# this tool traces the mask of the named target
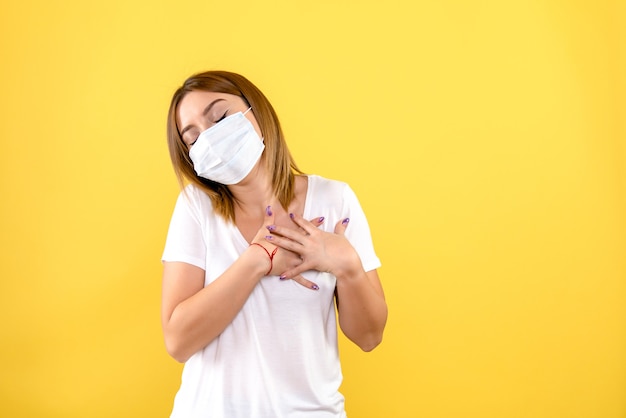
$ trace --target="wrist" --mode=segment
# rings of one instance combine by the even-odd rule
[[[342,260],[337,263],[337,267],[330,272],[339,280],[343,280],[360,277],[363,272],[364,272],[360,258],[355,251],[350,258],[346,260]]]
[[[248,251],[252,251],[256,253],[255,259],[259,260],[258,266],[259,266],[261,270],[261,274],[264,276],[270,275],[273,268],[273,259],[278,249],[276,246],[270,253],[270,250],[261,244],[257,243],[253,243],[249,245]]]

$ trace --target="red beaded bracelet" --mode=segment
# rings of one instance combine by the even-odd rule
[[[264,246],[258,243],[253,243],[249,246],[256,245],[262,248],[267,254],[269,258],[270,262],[270,267],[268,271],[265,275],[268,276],[271,271],[273,267],[273,258],[276,253],[278,249],[278,247],[275,248],[271,254],[270,253]]]

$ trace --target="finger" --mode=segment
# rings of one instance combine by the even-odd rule
[[[265,238],[266,241],[271,243],[276,246],[293,252],[297,254],[300,254],[303,248],[303,244],[297,241],[296,238],[305,238],[300,234],[298,234],[291,231],[290,234],[292,237],[286,236],[280,236],[280,231],[276,233],[279,235],[266,235]],[[270,231],[274,234],[274,229]],[[294,237],[295,233],[298,235]]]
[[[313,227],[318,228],[323,224],[325,217],[321,216],[323,217],[317,217],[310,220],[309,221]],[[310,235],[307,231],[300,227],[299,226],[299,231],[305,236]]]
[[[313,282],[310,281],[305,278],[301,275],[298,275],[290,279],[305,287],[312,290],[319,290],[319,286]],[[281,276],[281,280],[289,280],[288,278]]]
[[[292,241],[302,244],[304,239],[308,235],[306,232],[304,233],[300,230],[294,230],[294,229],[276,225],[269,225],[265,228],[274,236],[278,236],[287,238]]]
[[[300,275],[304,272],[308,270],[313,270],[312,265],[311,265],[305,261],[305,262],[302,263],[291,269],[284,272],[280,277],[282,279],[291,279],[296,277]]]
[[[321,216],[322,217],[317,217],[310,220],[309,222],[316,227],[318,227],[324,223],[325,217]]]
[[[274,219],[275,217],[273,211],[271,210],[271,206],[268,205],[265,210],[265,214],[264,225],[270,225],[274,224]]]
[[[344,235],[346,229],[347,229],[350,220],[349,218],[345,218],[337,222],[337,223],[334,230],[335,233],[340,235]]]
[[[325,218],[322,216],[323,217],[318,217],[314,218],[309,221],[313,227],[318,228],[323,224]],[[302,235],[310,235],[307,231],[300,227],[299,226],[299,230]]]
[[[275,220],[275,216],[271,209],[271,206],[267,206],[264,212],[264,214],[263,225],[267,227],[268,225],[272,225],[273,224]],[[264,236],[263,231],[264,228],[260,228],[259,230],[251,242],[251,243],[255,243],[260,244],[264,242],[263,237]]]
[[[317,231],[317,226],[315,226],[310,222],[306,220],[299,215],[293,214],[295,213],[290,213],[289,215],[292,220],[309,235]]]
[[[322,216],[314,218],[310,221],[301,220],[311,227],[308,231],[301,227],[296,231],[290,228],[286,228],[278,226],[273,224],[269,225],[265,225],[268,230],[273,234],[281,235],[282,236],[287,237],[293,240],[298,241],[298,235],[303,236],[310,235],[309,231],[313,231],[318,230],[319,226],[324,223],[325,217]]]

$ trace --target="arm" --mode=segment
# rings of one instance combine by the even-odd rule
[[[252,241],[263,246],[251,245],[222,275],[205,287],[205,270],[184,262],[164,262],[161,318],[166,347],[169,354],[179,362],[184,362],[193,354],[207,345],[220,334],[234,319],[245,303],[254,288],[261,278],[268,274],[268,268],[272,267],[270,274],[277,275],[286,269],[294,267],[302,262],[298,255],[284,250],[277,251],[271,264],[268,255],[277,247],[262,240],[267,233],[266,226],[274,223],[274,216],[268,207],[263,224]],[[299,275],[292,278],[300,284],[308,288],[314,289],[318,286]],[[313,225],[321,223],[313,220]]]
[[[387,308],[382,287],[376,269],[365,273],[357,252],[344,235],[349,220],[338,222],[333,233],[321,231],[297,215],[292,215],[293,220],[308,234],[298,234],[288,229],[274,226],[270,229],[272,235],[265,237],[269,242],[300,255],[303,261],[300,265],[283,273],[282,276],[288,278],[310,269],[332,273],[337,279],[337,303],[340,327],[346,336],[365,351],[372,351],[381,341],[387,317]]]
[[[364,351],[371,351],[381,343],[387,318],[387,308],[382,287],[376,270],[366,272],[361,269],[360,273],[356,271],[350,275],[346,275],[337,278],[337,287],[336,298],[339,324],[344,334]]]
[[[259,280],[263,277],[269,266],[269,261],[263,250],[256,245],[248,248],[234,264],[212,283],[204,287],[204,270],[190,264],[179,262],[165,262],[163,274],[162,307],[162,325],[167,352],[177,361],[184,362],[193,354],[207,345],[222,332],[238,313]]]

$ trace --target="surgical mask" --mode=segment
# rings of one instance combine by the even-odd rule
[[[198,176],[227,185],[237,184],[246,177],[260,158],[264,149],[264,145],[251,123],[244,115],[252,108],[248,108],[245,113],[239,112],[229,116],[201,133],[189,151],[189,155],[194,165],[194,169]]]

